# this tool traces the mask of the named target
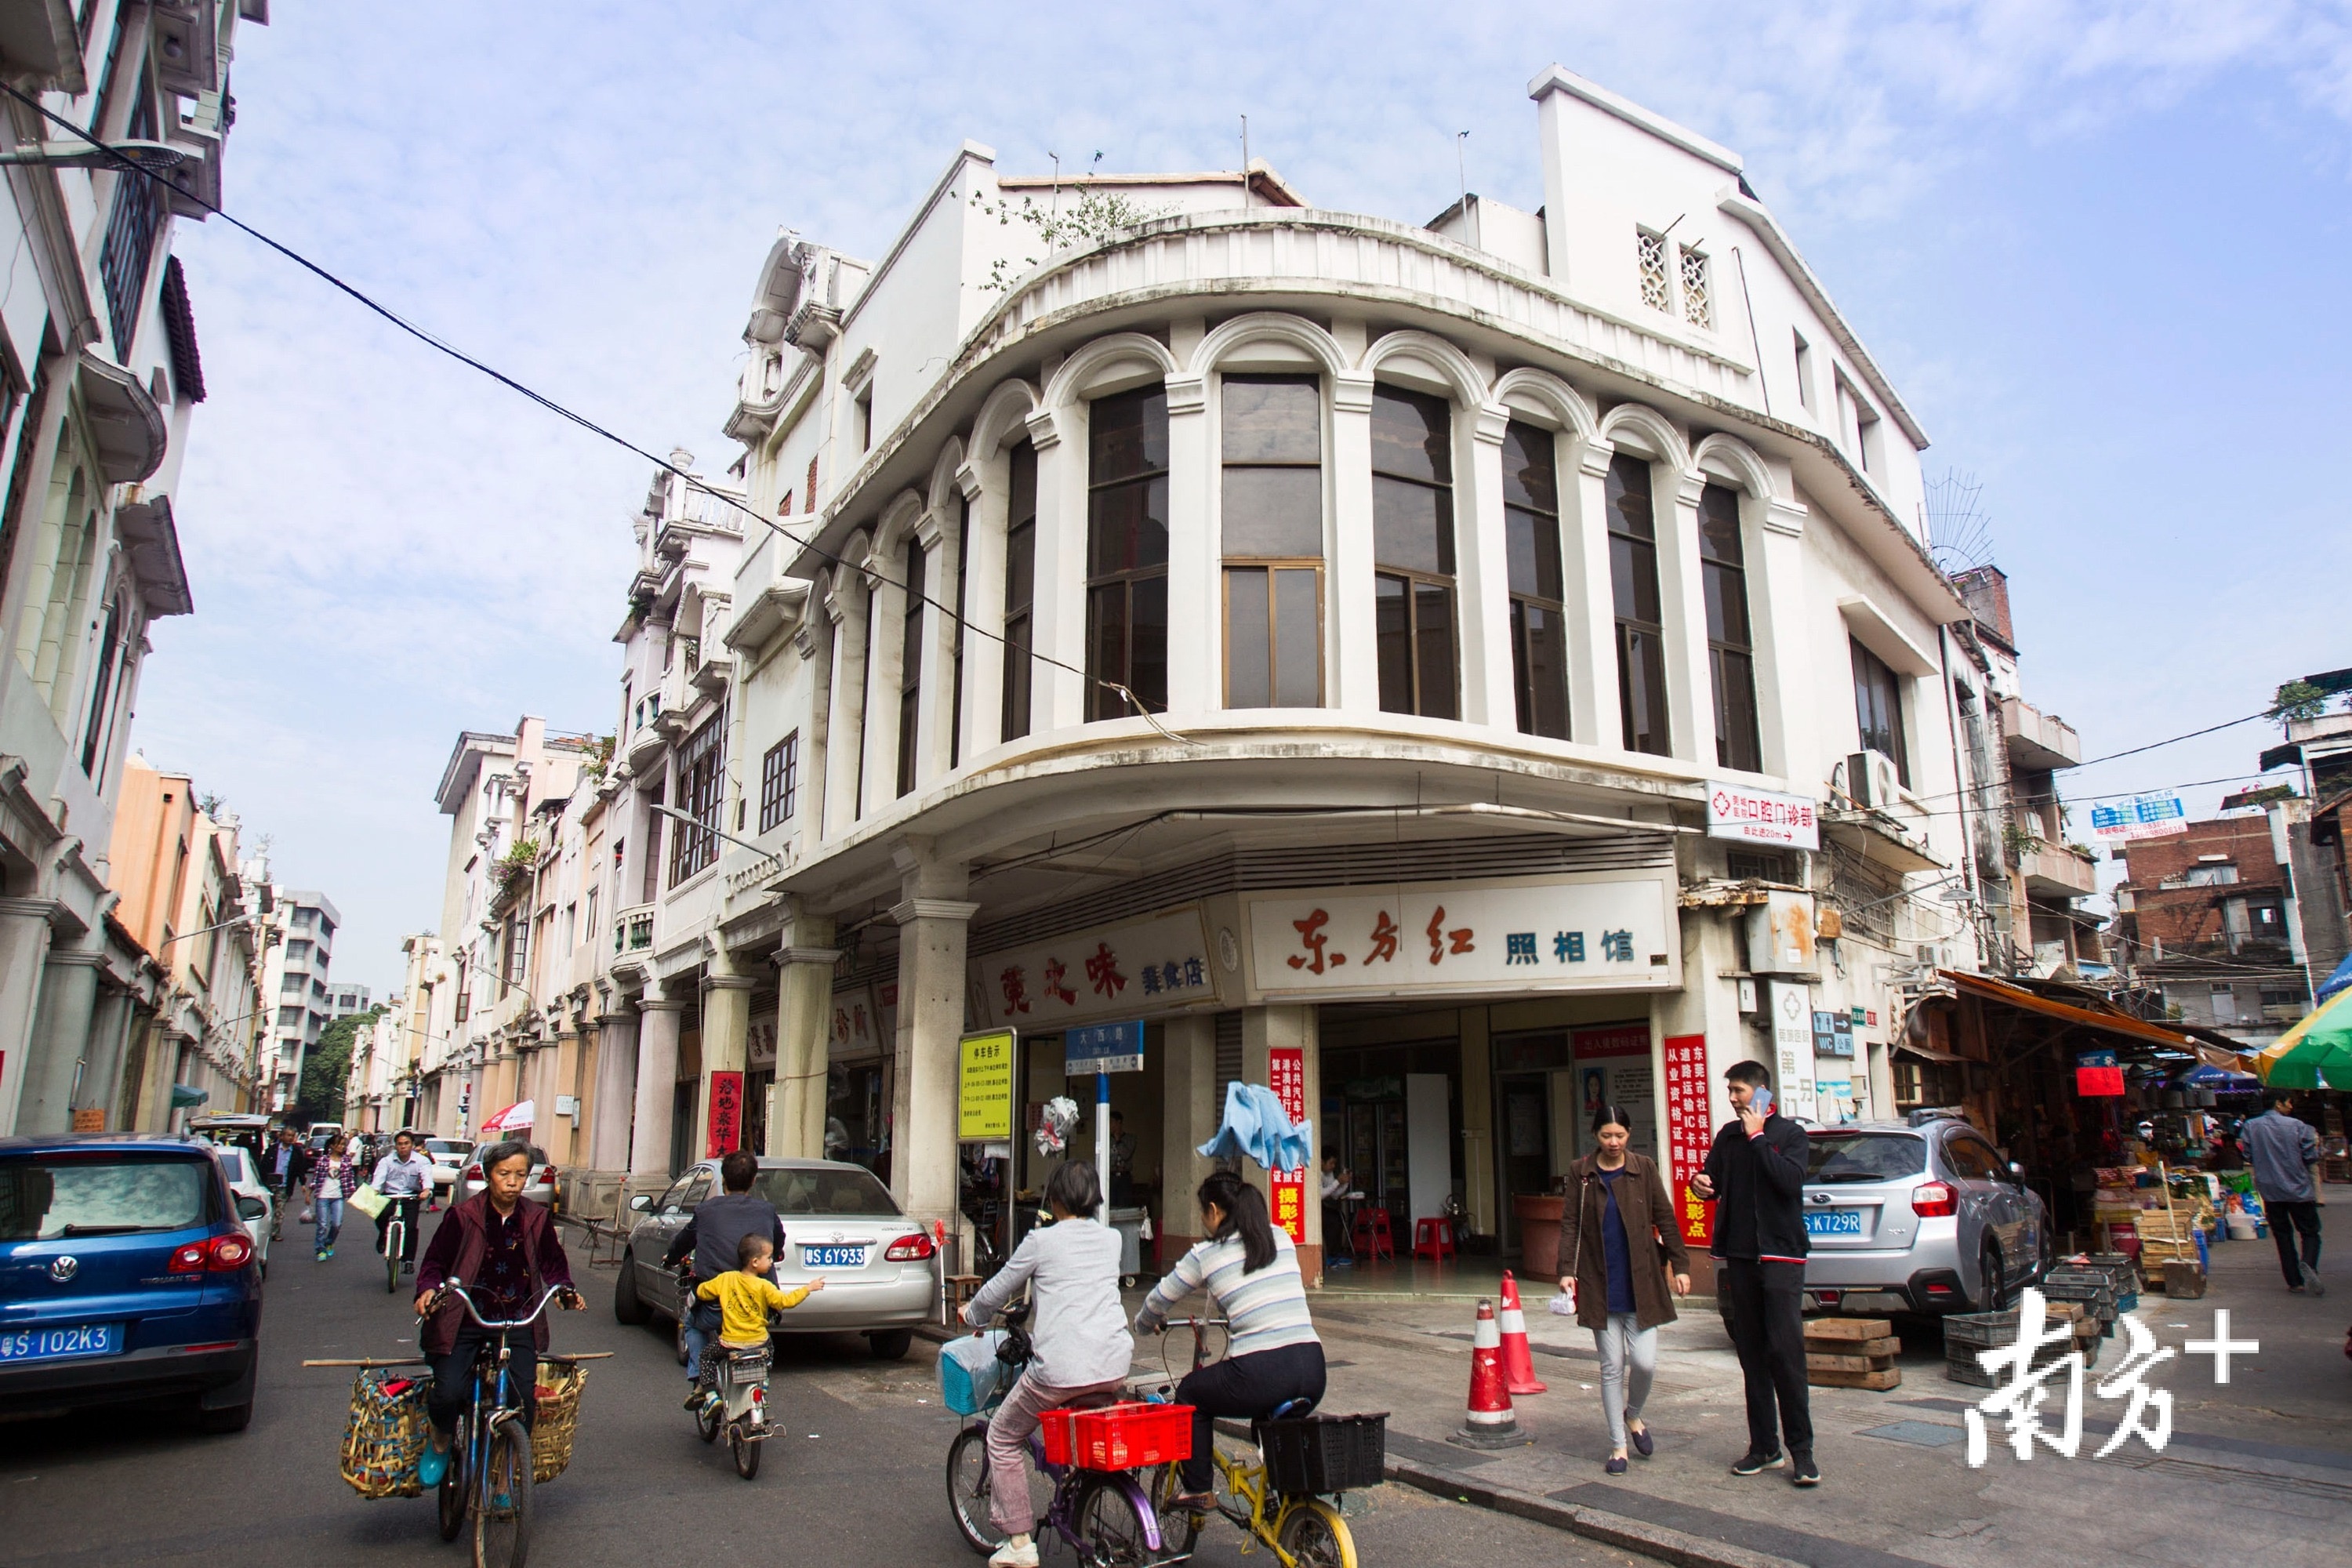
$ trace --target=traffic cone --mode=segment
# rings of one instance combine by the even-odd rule
[[[1537,1377],[1532,1367],[1531,1352],[1520,1300],[1512,1272],[1506,1270],[1502,1277],[1502,1301],[1500,1312],[1500,1357],[1507,1390],[1513,1397],[1546,1393],[1548,1385]]]
[[[1482,1299],[1478,1303],[1473,1346],[1472,1375],[1464,1426],[1448,1441],[1472,1448],[1489,1449],[1526,1445],[1533,1440],[1518,1427],[1501,1363],[1499,1336],[1491,1301]]]

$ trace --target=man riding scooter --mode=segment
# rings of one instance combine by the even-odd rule
[[[722,1193],[701,1203],[671,1245],[664,1259],[666,1267],[674,1267],[691,1254],[690,1276],[694,1281],[714,1280],[738,1268],[740,1240],[748,1235],[770,1238],[776,1258],[784,1257],[785,1237],[779,1214],[772,1205],[751,1192],[759,1171],[757,1157],[740,1149],[725,1156],[720,1164]],[[694,1411],[705,1397],[700,1383],[704,1349],[722,1325],[719,1305],[696,1299],[689,1289],[683,1323],[688,1352],[687,1373],[691,1387],[684,1407]]]

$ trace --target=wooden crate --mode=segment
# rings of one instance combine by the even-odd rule
[[[1891,1365],[1884,1368],[1864,1372],[1809,1371],[1807,1383],[1811,1386],[1862,1389],[1874,1391],[1888,1391],[1901,1386],[1901,1372]]]
[[[1893,1363],[1901,1345],[1885,1320],[1871,1318],[1828,1318],[1807,1321],[1803,1326],[1809,1385],[1883,1391],[1900,1386],[1900,1372]]]
[[[1806,1358],[1809,1372],[1833,1371],[1841,1372],[1882,1370],[1893,1363],[1894,1349],[1868,1353],[1843,1353],[1828,1352],[1809,1344]],[[1865,1342],[1874,1345],[1882,1342]]]
[[[1891,1331],[1887,1320],[1876,1318],[1820,1318],[1804,1321],[1802,1327],[1806,1341],[1871,1341],[1886,1337]]]

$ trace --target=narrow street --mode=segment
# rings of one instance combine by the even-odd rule
[[[752,1483],[736,1477],[723,1446],[702,1447],[678,1405],[683,1385],[665,1333],[617,1326],[609,1310],[611,1271],[581,1271],[592,1310],[559,1321],[559,1347],[617,1352],[592,1367],[574,1463],[562,1478],[536,1491],[533,1562],[584,1565],[700,1562],[717,1551],[758,1550],[761,1558],[845,1563],[977,1563],[950,1524],[940,1469],[957,1420],[940,1406],[929,1346],[920,1341],[904,1363],[875,1363],[856,1338],[785,1342],[779,1352],[775,1405],[786,1417]],[[338,1478],[337,1461],[351,1373],[301,1368],[302,1359],[399,1352],[414,1330],[405,1298],[385,1295],[364,1227],[352,1227],[332,1261],[316,1265],[291,1228],[276,1254],[263,1326],[264,1365],[253,1426],[241,1436],[205,1438],[178,1415],[92,1416],[0,1426],[0,1516],[10,1522],[5,1559],[23,1567],[234,1561],[242,1568],[455,1562],[466,1549],[437,1539],[430,1498],[366,1502]],[[1538,1525],[1389,1485],[1364,1498],[1353,1528],[1366,1563],[1476,1563],[1535,1556],[1580,1568],[1638,1561]],[[1212,1566],[1240,1563],[1239,1538],[1229,1532],[1206,1539],[1194,1561]]]

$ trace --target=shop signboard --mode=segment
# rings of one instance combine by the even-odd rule
[[[983,953],[973,964],[979,993],[991,1024],[1019,1028],[1029,1037],[1097,1019],[1113,1019],[1218,1002],[1210,947],[1199,906],[1191,904],[1148,919],[1087,930],[1055,940]]]
[[[834,991],[829,1026],[831,1058],[835,1060],[852,1060],[883,1054],[887,1038],[870,985]]]
[[[2121,1096],[2126,1092],[2124,1076],[2116,1052],[2109,1048],[2077,1053],[2077,1093],[2084,1097],[2100,1097]]]
[[[1671,1194],[1685,1244],[1702,1248],[1711,1241],[1714,1204],[1696,1197],[1689,1190],[1689,1182],[1702,1172],[1712,1142],[1711,1085],[1704,1035],[1669,1037],[1662,1043],[1667,1117],[1666,1158]]]
[[[1707,835],[1715,838],[1786,846],[1810,850],[1819,850],[1818,803],[1811,798],[1718,782],[1707,785]]]
[[[1841,1123],[1849,1119],[1850,1103],[1854,1099],[1852,1075],[1853,1051],[1851,1016],[1843,1010],[1827,1011],[1816,1009],[1812,1014],[1812,1025],[1816,1099],[1823,1122]]]
[[[1086,1026],[1067,1030],[1064,1036],[1066,1077],[1143,1071],[1145,1057],[1144,1026],[1139,1020],[1129,1019],[1112,1023]]]
[[[2145,794],[2126,801],[2093,805],[2092,824],[2094,834],[2105,843],[2117,844],[2186,833],[2188,826],[2183,802],[2176,793]]]
[[[1671,988],[1680,984],[1680,944],[1673,873],[1652,870],[1570,875],[1549,879],[1353,887],[1270,892],[1244,899],[1253,1000],[1316,1000],[1422,994],[1496,994]]]
[[[965,1037],[959,1045],[959,1141],[972,1142],[1005,1141],[1012,1137],[1015,1086],[1016,1037],[1012,1030],[997,1030]]]
[[[1295,1172],[1269,1172],[1272,1217],[1296,1245],[1305,1242],[1305,1195],[1308,1172],[1318,1163],[1312,1159]],[[1294,1125],[1306,1120],[1304,1057],[1302,1048],[1276,1047],[1269,1049],[1269,1086]]]
[[[1781,1113],[1790,1117],[1818,1121],[1810,985],[1772,981],[1769,985],[1775,1054],[1774,1088]]]
[[[1655,1135],[1651,1027],[1646,1022],[1575,1029],[1571,1035],[1580,1107],[1579,1131],[1590,1140],[1593,1113],[1604,1103],[1617,1104],[1629,1118],[1629,1146],[1654,1158],[1659,1145]]]
[[[740,1147],[743,1110],[743,1073],[739,1070],[713,1070],[710,1074],[706,1158],[720,1158]]]

